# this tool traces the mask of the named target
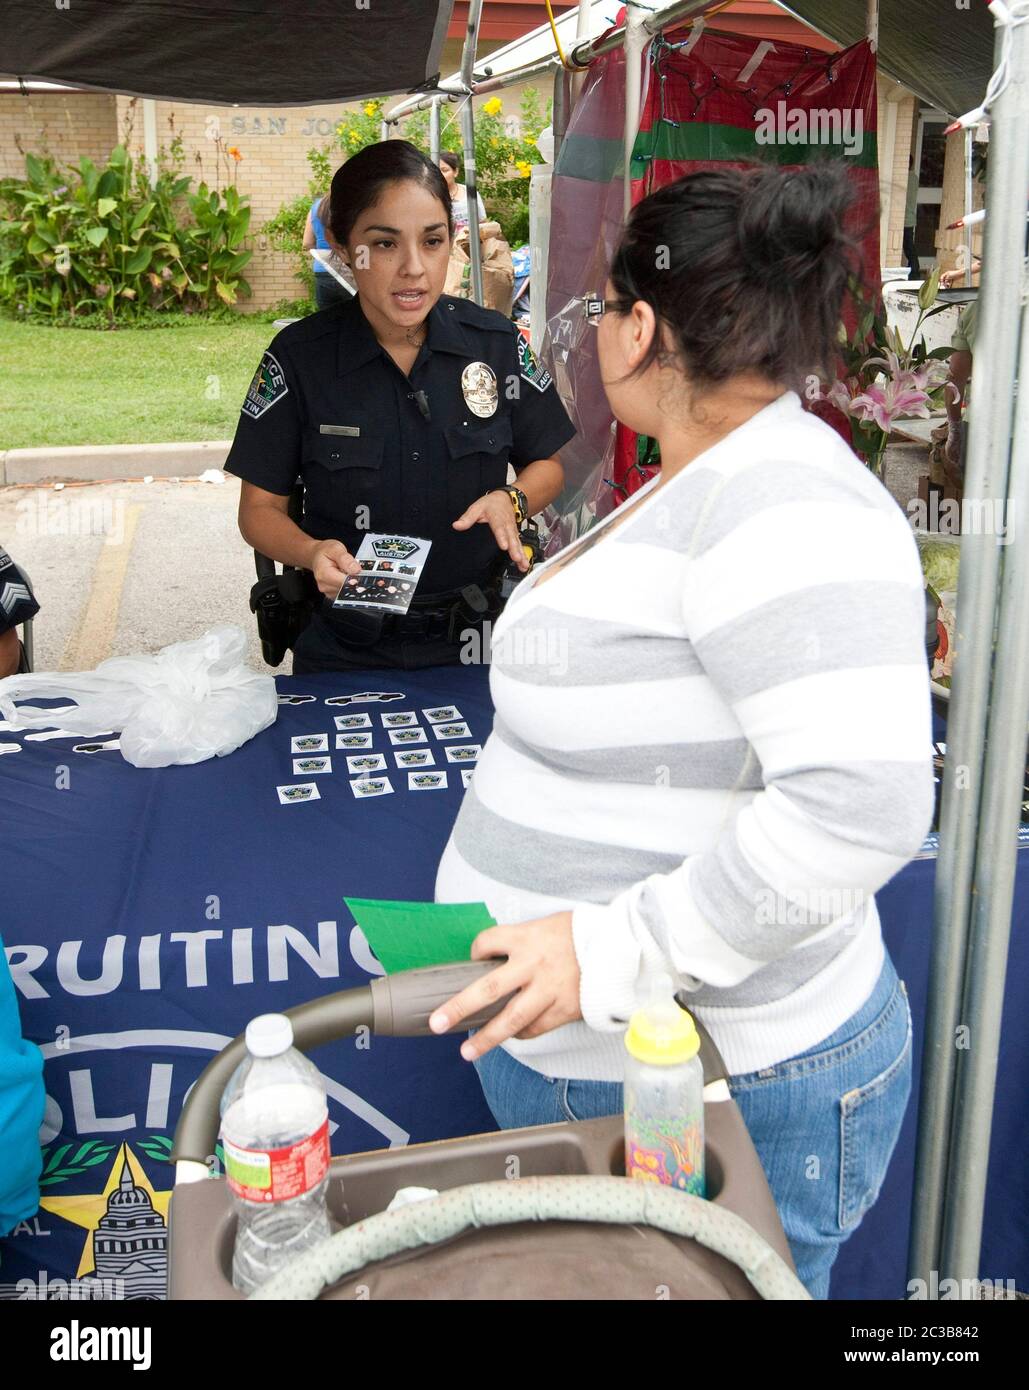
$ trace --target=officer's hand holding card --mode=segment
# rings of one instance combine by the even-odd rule
[[[432,543],[420,538],[373,533],[364,536],[356,557],[361,571],[348,576],[340,588],[333,603],[334,608],[382,609],[397,614],[404,614],[411,604]]]

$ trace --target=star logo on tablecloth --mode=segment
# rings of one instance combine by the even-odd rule
[[[76,1276],[93,1275],[123,1281],[126,1298],[163,1298],[167,1275],[167,1218],[172,1191],[156,1191],[129,1145],[123,1142],[112,1163],[103,1190],[97,1193],[42,1197],[41,1208],[87,1231]]]

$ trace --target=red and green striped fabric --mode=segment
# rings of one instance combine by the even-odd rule
[[[866,39],[837,54],[705,29],[697,34],[688,28],[670,32],[652,44],[646,94],[631,163],[633,204],[651,192],[698,170],[772,162],[784,167],[798,167],[827,158],[839,159],[848,170],[856,194],[848,218],[849,229],[862,249],[865,283],[877,290],[879,281],[877,108],[874,53]],[[619,425],[612,478],[626,497],[650,476],[647,443]]]

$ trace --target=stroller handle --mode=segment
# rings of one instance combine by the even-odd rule
[[[439,1006],[507,961],[505,956],[482,961],[468,961],[418,968],[376,978],[366,985],[330,994],[283,1011],[292,1022],[295,1046],[303,1052],[348,1036],[363,1025],[379,1036],[410,1037],[431,1035],[427,1020]],[[241,1033],[207,1065],[192,1089],[182,1109],[169,1161],[205,1165],[215,1149],[219,1130],[221,1097],[232,1073],[246,1054],[245,1036]],[[701,1041],[700,1055],[707,1101],[728,1099],[726,1066],[707,1031],[694,1014],[694,1019]],[[498,999],[463,1021],[462,1028],[478,1028],[502,1010],[511,995]]]
[[[470,961],[419,968],[377,978],[366,985],[328,995],[282,1011],[292,1022],[295,1047],[304,1052],[350,1035],[362,1025],[380,1036],[409,1037],[431,1035],[427,1020],[439,1006],[507,960],[504,956],[484,961]],[[182,1108],[169,1161],[205,1164],[216,1147],[220,1120],[219,1107],[222,1094],[233,1072],[246,1055],[245,1037],[241,1033],[205,1067]],[[503,1008],[510,996],[505,996],[464,1021],[463,1027],[480,1027]]]

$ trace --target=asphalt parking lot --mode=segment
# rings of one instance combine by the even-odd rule
[[[41,609],[33,627],[35,671],[91,669],[109,656],[156,652],[169,643],[195,638],[217,624],[236,623],[247,633],[249,665],[266,671],[247,597],[255,576],[252,553],[239,534],[236,522],[240,482],[225,474],[222,484],[206,483],[197,480],[99,483],[82,486],[0,487],[0,543],[29,575]],[[289,672],[289,656],[279,671]]]
[[[252,552],[240,536],[236,521],[240,483],[218,470],[219,483],[201,482],[197,477],[99,483],[0,487],[0,543],[28,574],[42,609],[34,625],[34,670],[90,670],[109,656],[156,652],[169,643],[195,638],[219,623],[238,623],[247,635],[249,665],[266,671],[248,598],[255,576]],[[901,452],[888,475],[888,487],[903,508],[916,491],[921,458]],[[288,655],[277,672],[289,673],[292,658]]]

